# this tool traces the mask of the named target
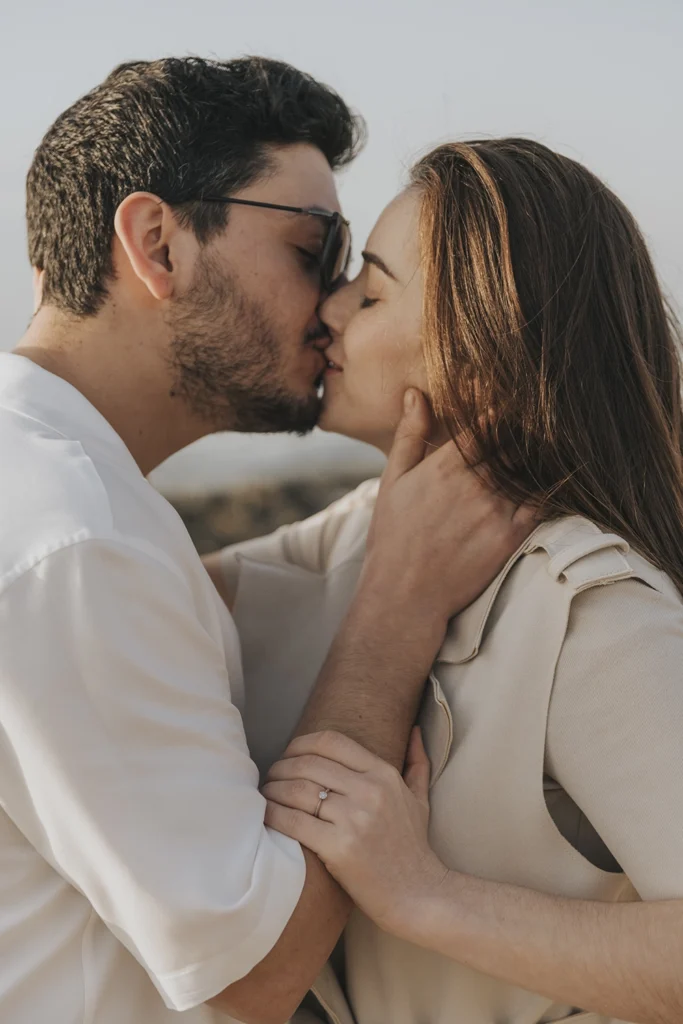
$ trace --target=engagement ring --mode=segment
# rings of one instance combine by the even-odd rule
[[[328,799],[329,791],[326,787],[319,792],[319,798],[314,815],[315,817],[319,817],[320,808],[324,800]]]

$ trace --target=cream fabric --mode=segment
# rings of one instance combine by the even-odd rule
[[[174,509],[145,481],[124,444],[98,412],[71,386],[18,355],[0,354],[0,460],[4,498],[0,504],[0,1020],[13,1024],[166,1024],[180,1020],[200,1024],[227,1019],[202,1004],[246,973],[273,947],[299,899],[306,867],[298,844],[263,827],[265,802],[257,790],[258,772],[248,752],[238,707],[243,697],[237,633]]]
[[[683,833],[677,811],[683,792],[683,688],[678,684],[683,655],[683,608],[671,582],[614,536],[578,517],[541,525],[480,598],[453,621],[426,688],[420,719],[432,765],[430,840],[438,853],[454,869],[559,895],[604,900],[683,897]],[[265,769],[284,748],[357,582],[377,485],[370,482],[319,516],[223,553],[225,575],[236,596],[235,617],[242,641],[246,688],[245,728],[257,761]],[[346,998],[329,966],[316,983],[321,1002],[333,1020],[363,1024],[528,1024],[565,1019],[593,1023],[601,1019],[500,982],[389,936],[357,912],[346,930]],[[609,847],[590,829],[594,824]]]

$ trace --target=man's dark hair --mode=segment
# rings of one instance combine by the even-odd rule
[[[133,191],[149,191],[176,205],[183,221],[203,244],[226,225],[228,210],[220,204],[196,202],[202,194],[231,194],[254,181],[270,167],[268,145],[309,143],[321,150],[333,170],[351,162],[363,144],[364,125],[335,91],[285,63],[256,56],[222,61],[190,57],[121,64],[107,79],[60,115],[42,140],[27,176],[27,216],[29,255],[32,265],[43,270],[43,301],[79,316],[94,315],[102,305],[113,272],[112,245],[116,208]]]

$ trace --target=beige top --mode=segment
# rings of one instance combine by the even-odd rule
[[[678,681],[683,655],[683,605],[672,583],[620,540],[578,517],[541,525],[479,599],[454,620],[430,678],[420,716],[432,767],[430,841],[441,858],[454,869],[559,895],[605,900],[683,898],[683,828],[678,810],[683,792],[683,690]],[[371,482],[316,517],[227,551],[223,562],[227,582],[236,594],[235,616],[242,639],[246,688],[245,728],[255,760],[265,769],[284,747],[352,595],[362,560],[377,485]],[[601,1020],[480,974],[442,957],[390,937],[357,912],[345,932],[347,1003],[329,969],[318,979],[317,992],[333,1020],[363,1024],[534,1024],[571,1018],[587,1023]]]

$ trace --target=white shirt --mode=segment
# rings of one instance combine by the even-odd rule
[[[243,698],[239,647],[234,625],[212,585],[175,510],[148,484],[119,436],[86,399],[69,384],[16,354],[0,354],[0,863],[0,1021],[17,1024],[160,1024],[181,1019],[198,1024],[220,1019],[204,1002],[250,971],[274,946],[298,901],[306,874],[299,845],[263,827],[265,802],[258,791],[258,772],[248,753],[238,706]]]

